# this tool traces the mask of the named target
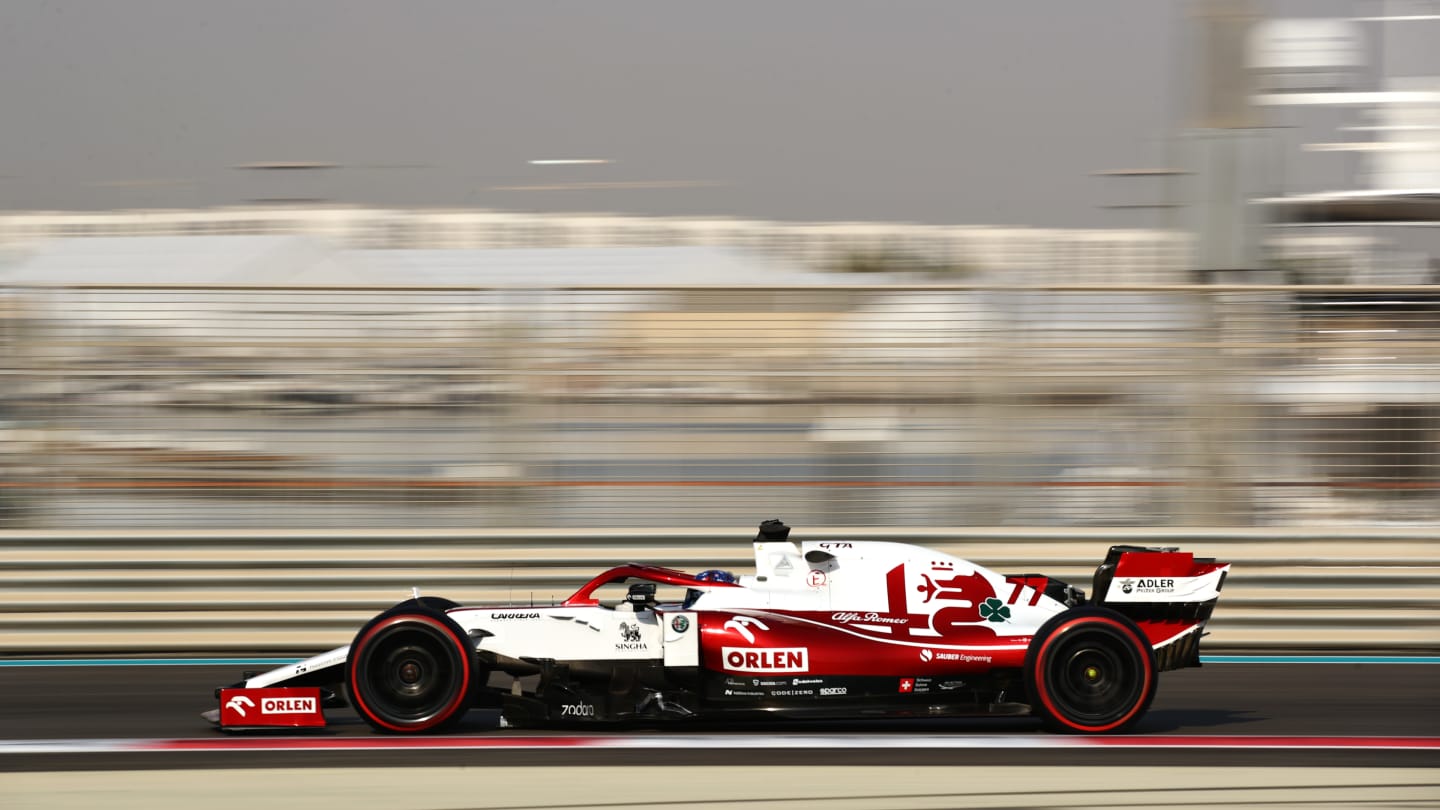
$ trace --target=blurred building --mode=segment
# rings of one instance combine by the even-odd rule
[[[1360,522],[1440,523],[1440,305],[1428,286],[1397,286],[1368,236],[1300,231],[1276,247],[1277,268],[1243,284],[1193,284],[1186,271],[1187,238],[1172,233],[727,222],[469,213],[275,210],[8,216],[0,282],[0,523],[34,527],[732,525],[775,513],[809,524],[1042,525],[1277,525]],[[558,237],[609,246],[554,248]]]
[[[758,252],[816,269],[884,267],[957,275],[982,267],[998,271],[1016,281],[1088,283],[1168,283],[1188,280],[1190,240],[1184,233],[1159,230],[1064,230],[1017,227],[935,226],[900,223],[814,223],[727,219],[658,218],[605,215],[564,215],[490,211],[401,210],[356,208],[245,207],[181,211],[58,212],[0,213],[0,251],[17,258],[53,239],[151,236],[310,236],[342,249],[409,250],[457,250],[525,248],[726,247]]]

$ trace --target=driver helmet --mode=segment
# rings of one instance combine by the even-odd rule
[[[733,583],[738,582],[734,574],[728,571],[719,569],[708,569],[695,574],[695,579],[706,582]]]

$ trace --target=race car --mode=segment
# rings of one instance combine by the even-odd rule
[[[356,632],[352,644],[218,688],[219,710],[205,713],[224,730],[324,726],[326,709],[348,706],[380,733],[413,734],[452,729],[471,707],[498,709],[503,726],[524,726],[787,716],[822,718],[1034,714],[1052,731],[1076,733],[1118,732],[1134,726],[1155,697],[1159,672],[1200,665],[1199,644],[1231,566],[1174,549],[1113,545],[1095,572],[1091,599],[1079,588],[1041,574],[1002,575],[949,554],[897,542],[824,540],[793,542],[781,520],[766,520],[754,541],[755,572],[742,576],[715,569],[692,573],[644,564],[624,564],[601,573],[556,605],[463,606],[442,598],[417,596],[379,614]]]

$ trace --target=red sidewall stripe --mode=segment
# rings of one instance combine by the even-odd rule
[[[378,633],[397,623],[409,621],[418,621],[440,630],[455,643],[461,659],[463,675],[461,687],[454,699],[434,715],[432,720],[412,725],[397,725],[387,722],[375,714],[365,702],[356,681],[358,667],[351,667],[350,680],[351,694],[355,701],[357,711],[387,729],[398,732],[418,732],[434,727],[444,722],[469,695],[472,670],[472,661],[466,650],[466,645],[448,626],[428,616],[413,614],[400,614],[380,622],[369,630],[354,647],[351,654],[351,660],[359,660],[366,644]]]
[[[1213,737],[1193,735],[1142,737],[1120,736],[1086,738],[1085,742],[1101,747],[1161,747],[1241,748],[1347,748],[1440,749],[1440,738],[1416,737],[1354,737],[1332,736],[1308,737],[1274,736]]]
[[[1075,618],[1059,626],[1045,638],[1037,652],[1034,670],[1038,695],[1051,717],[1073,729],[1088,733],[1101,733],[1121,726],[1132,719],[1146,704],[1150,694],[1152,677],[1150,656],[1146,653],[1145,642],[1123,623],[1103,616],[1087,616]],[[1120,719],[1102,726],[1088,726],[1075,724],[1064,718],[1052,701],[1045,685],[1045,671],[1047,654],[1051,645],[1075,625],[1092,623],[1107,624],[1119,630],[1135,647],[1140,654],[1143,669],[1142,692],[1134,707]]]

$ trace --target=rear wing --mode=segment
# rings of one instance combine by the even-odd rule
[[[1199,642],[1205,624],[1210,619],[1231,565],[1170,548],[1117,545],[1110,548],[1104,561],[1096,570],[1093,583],[1093,604],[1107,607],[1128,616],[1145,631],[1155,649],[1159,669],[1166,670],[1199,665]]]

